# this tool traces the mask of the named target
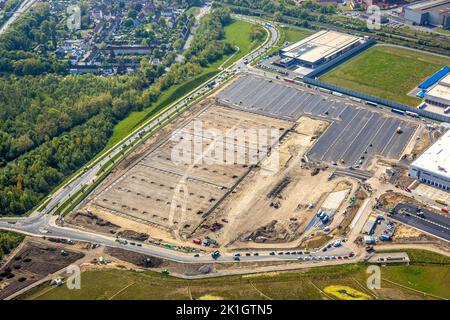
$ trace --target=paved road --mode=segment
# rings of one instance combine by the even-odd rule
[[[25,0],[16,10],[13,14],[3,25],[0,29],[0,35],[4,33],[9,27],[9,26],[13,23],[24,13],[36,2],[40,0]]]
[[[450,219],[445,216],[435,213],[426,209],[422,208],[409,204],[398,204],[395,208],[396,213],[392,215],[392,218],[406,224],[443,239],[450,241]],[[417,214],[418,210],[424,213],[422,217]]]

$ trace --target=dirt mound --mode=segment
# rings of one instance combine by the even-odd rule
[[[80,252],[70,251],[64,246],[57,244],[31,240],[23,246],[23,247],[12,260],[0,269],[0,299],[3,299],[54,272],[58,271],[82,258],[84,254]]]
[[[69,215],[66,219],[66,222],[75,225],[82,227],[86,227],[97,231],[106,232],[110,233],[115,234],[120,227],[106,220],[100,218],[96,215],[92,213],[77,212],[73,215]]]
[[[104,252],[120,260],[128,262],[140,267],[149,268],[156,268],[161,267],[163,263],[162,259],[157,258],[126,250],[117,248],[106,247]]]
[[[122,261],[126,261],[135,265],[142,268],[146,268],[161,269],[161,268],[168,269],[171,273],[175,273],[187,275],[192,276],[196,275],[207,274],[215,272],[215,268],[213,264],[202,264],[200,263],[196,264],[194,263],[190,264],[180,263],[169,261],[154,257],[145,255],[130,251],[118,248],[106,247],[105,249],[105,253]]]
[[[117,235],[122,238],[124,238],[130,240],[140,241],[144,241],[148,240],[149,236],[148,234],[144,233],[139,233],[132,230],[126,230],[119,232]]]
[[[297,223],[293,222],[289,225],[289,230],[275,220],[273,220],[268,224],[252,232],[244,234],[240,237],[240,242],[247,242],[252,241],[258,243],[272,243],[290,241],[294,235],[290,232],[297,230],[299,226]]]

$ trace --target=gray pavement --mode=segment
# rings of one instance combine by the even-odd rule
[[[403,204],[398,204],[395,208],[396,213],[391,215],[391,218],[420,230],[438,237],[448,241],[450,241],[450,218],[440,214],[431,211],[424,208],[418,207],[414,205],[402,203]],[[423,216],[416,213],[419,211],[423,212]]]
[[[367,106],[363,107],[347,103],[343,98],[326,95],[300,86],[294,87],[284,82],[247,75],[237,80],[234,84],[222,91],[218,97],[219,101],[235,108],[256,113],[275,117],[291,121],[295,121],[303,115],[309,115],[333,121],[325,133],[321,136],[308,154],[309,159],[331,163],[343,160],[346,166],[354,166],[363,168],[376,155],[398,159],[417,128],[415,124],[400,119],[391,115],[372,110]],[[403,134],[395,133],[398,127],[402,128]]]

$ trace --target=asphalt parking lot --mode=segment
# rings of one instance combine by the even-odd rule
[[[413,135],[417,126],[411,122],[405,121],[391,115],[371,110],[369,106],[358,107],[338,97],[300,87],[296,88],[280,82],[269,82],[269,80],[248,75],[238,79],[218,95],[219,101],[233,107],[294,122],[303,115],[310,115],[334,121],[318,140],[308,154],[310,159],[329,163],[338,162],[346,166],[354,166],[363,168],[374,156],[379,155],[397,160]],[[402,128],[403,134],[395,133],[398,127]]]
[[[401,222],[407,224],[423,231],[444,239],[450,242],[450,218],[440,214],[435,213],[424,208],[420,208],[416,206],[409,204],[398,204],[395,208],[395,214],[391,215],[392,218]],[[418,210],[422,212],[424,216],[420,216],[417,214]]]

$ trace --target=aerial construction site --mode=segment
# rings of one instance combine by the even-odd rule
[[[208,253],[218,249],[233,252],[241,250],[281,250],[285,248],[319,249],[331,241],[351,240],[362,245],[373,243],[374,231],[364,232],[370,222],[379,219],[382,199],[387,210],[400,199],[408,200],[407,191],[415,181],[407,176],[407,165],[401,164],[431,145],[429,129],[414,118],[403,118],[375,107],[306,86],[298,86],[279,80],[244,74],[196,104],[137,148],[64,222],[75,226],[115,235],[119,239],[143,240],[193,252]],[[378,233],[392,235],[386,226]],[[415,237],[418,231],[405,226]],[[392,193],[393,184],[399,189],[398,194]],[[390,197],[387,201],[386,190]]]

